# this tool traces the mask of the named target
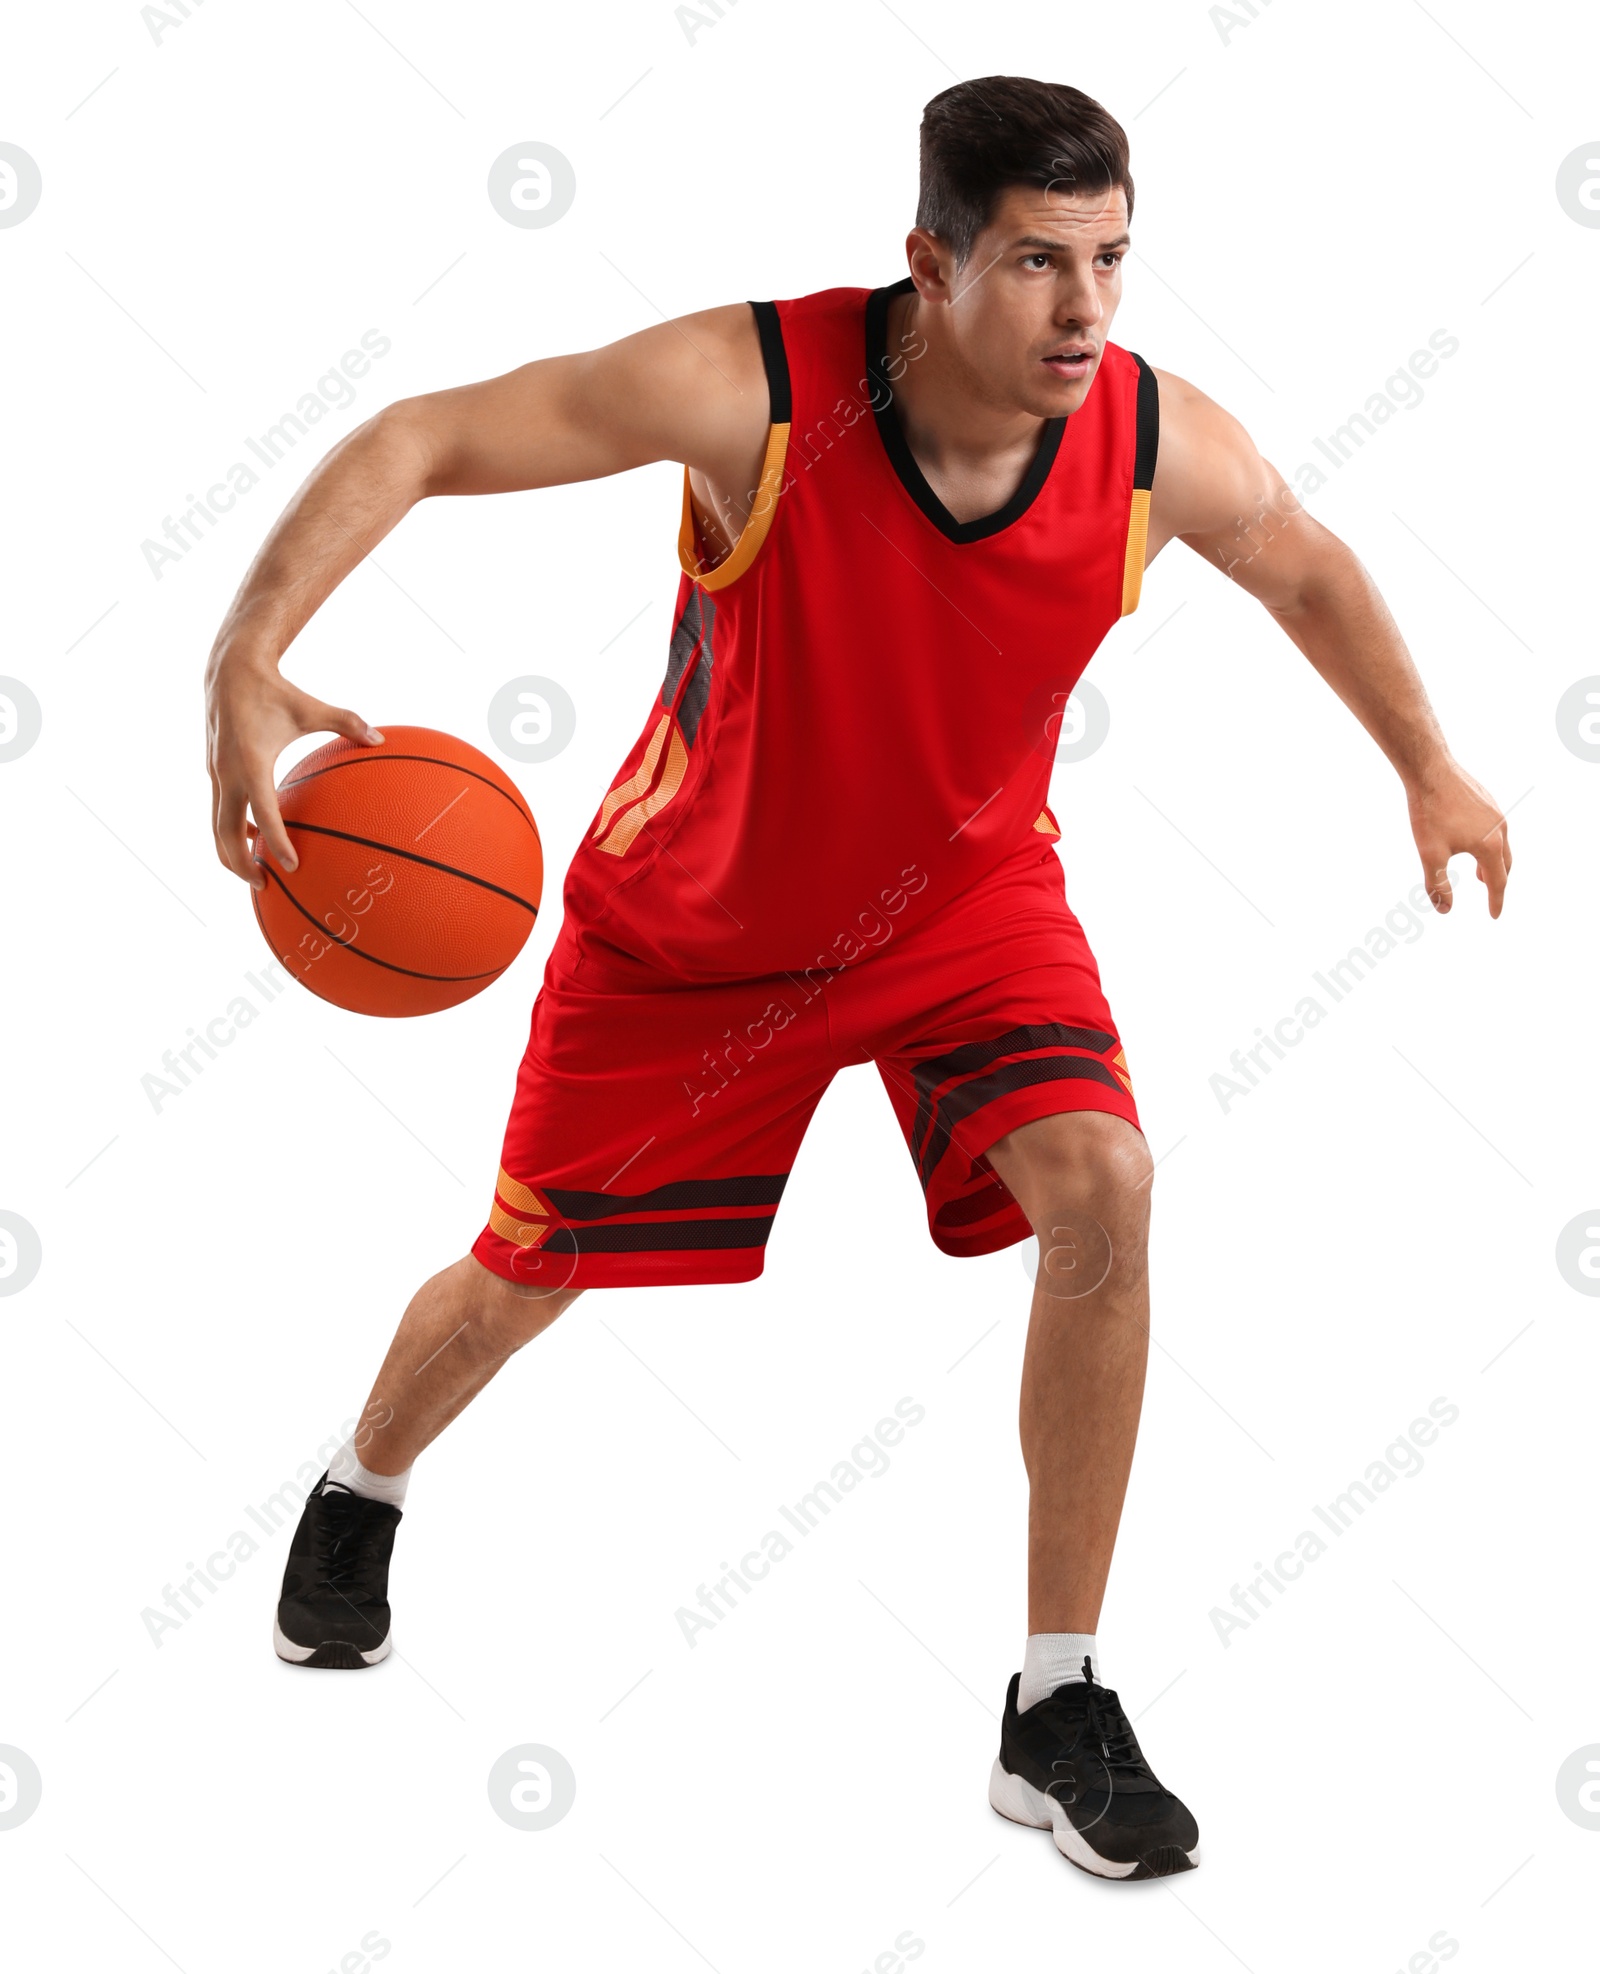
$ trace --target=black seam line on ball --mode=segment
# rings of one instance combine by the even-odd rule
[[[319,933],[345,952],[388,970],[414,978],[444,983],[495,979],[505,968],[460,976],[441,975],[406,968],[385,960],[357,946],[353,940],[342,939],[327,926],[319,922],[295,896],[277,873],[263,864],[268,880],[277,884],[291,904]],[[263,935],[267,937],[269,946],[275,944],[262,924]],[[260,924],[259,902],[257,903],[257,919]],[[308,967],[315,964],[313,960],[307,962]]]
[[[383,753],[374,748],[369,754],[352,756],[298,776],[292,772],[277,792],[281,794],[291,788],[306,785],[312,780],[341,769],[358,765],[379,765],[395,761],[417,762],[435,766],[473,777],[511,804],[521,818],[537,831],[530,814],[523,804],[487,776],[436,757],[411,754]]]
[[[317,985],[312,973],[313,962],[307,962],[305,974],[290,974],[290,978],[303,987],[315,997],[321,999],[328,1005],[341,1008],[345,1012],[352,1011],[345,1004],[334,999],[324,988]],[[260,898],[264,893],[264,887],[262,892],[253,892],[252,902],[257,922],[270,949],[277,955],[277,948],[261,916]],[[277,963],[282,964],[286,963],[282,955],[278,955]],[[298,901],[292,898],[292,894],[288,894],[295,905],[299,909]],[[418,976],[424,978],[429,976]]]
[[[538,908],[516,894],[485,879],[447,864],[401,848],[395,845],[326,826],[296,821],[286,821],[284,827],[289,831],[298,830],[346,841],[393,854],[457,877],[501,896],[523,908],[536,918]]]

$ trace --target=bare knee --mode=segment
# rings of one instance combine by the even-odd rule
[[[1085,1215],[1122,1240],[1141,1235],[1147,1223],[1154,1166],[1144,1136],[1127,1121],[1110,1113],[1070,1112],[1038,1120],[1011,1133],[990,1150],[990,1161],[1022,1207],[1041,1242],[1048,1245],[1052,1228]]]
[[[1131,1294],[1137,1302],[1145,1276],[1149,1202],[1153,1165],[1143,1134],[1120,1117],[1100,1112],[1076,1112],[1043,1119],[1018,1129],[990,1150],[990,1161],[1027,1216],[1039,1243],[1038,1289],[1079,1310],[1122,1308]]]

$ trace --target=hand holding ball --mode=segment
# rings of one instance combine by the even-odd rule
[[[385,727],[383,743],[372,747],[337,738],[299,761],[278,789],[280,812],[299,864],[290,874],[266,860],[267,885],[253,894],[258,922],[273,952],[293,976],[317,995],[350,1011],[389,1017],[417,1015],[457,1005],[486,988],[516,958],[534,925],[543,885],[542,847],[532,812],[511,779],[481,751],[445,733],[418,727]]]

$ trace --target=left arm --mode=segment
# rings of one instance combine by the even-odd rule
[[[1311,515],[1235,420],[1191,385],[1159,371],[1161,436],[1149,518],[1147,561],[1176,536],[1259,600],[1369,733],[1401,777],[1430,898],[1441,913],[1452,908],[1448,858],[1469,853],[1488,892],[1490,917],[1499,917],[1511,860],[1506,822],[1492,796],[1453,759],[1398,628],[1370,577],[1353,552]]]

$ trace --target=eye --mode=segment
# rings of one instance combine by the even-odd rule
[[[1102,263],[1112,268],[1119,266],[1121,261],[1124,256],[1122,250],[1111,250],[1100,256]]]
[[[1024,257],[1023,265],[1031,266],[1041,263],[1049,264],[1050,254],[1043,252],[1037,252]]]

